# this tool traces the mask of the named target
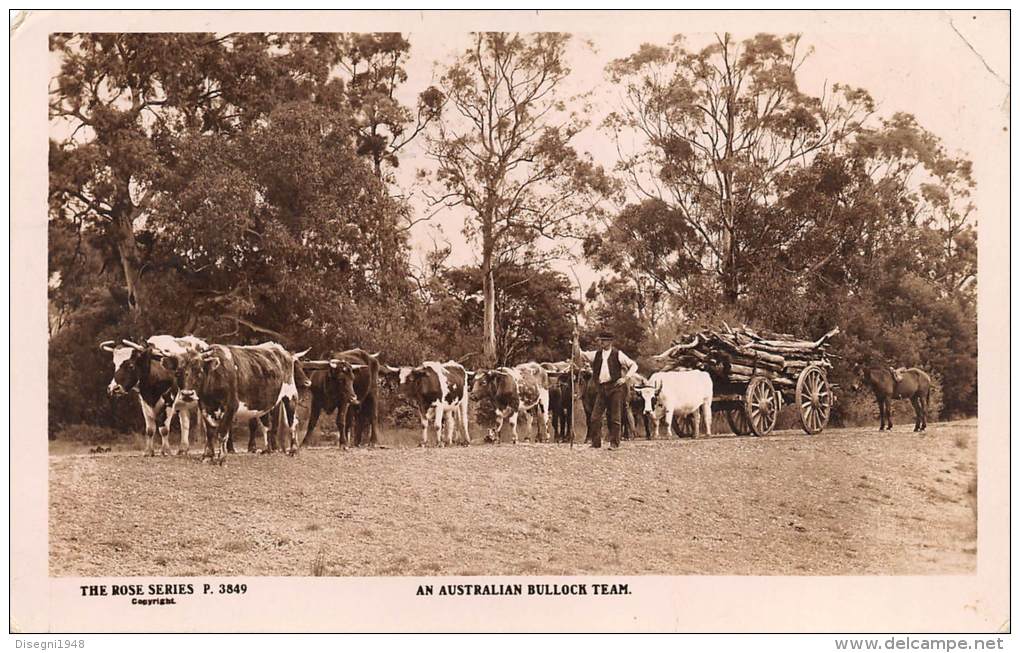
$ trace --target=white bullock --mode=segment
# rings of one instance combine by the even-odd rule
[[[694,433],[697,438],[699,417],[704,417],[706,435],[711,435],[713,385],[711,377],[707,372],[696,370],[684,370],[681,371],[658,372],[649,377],[647,384],[635,388],[643,400],[644,414],[650,416],[654,423],[656,439],[659,435],[659,423],[664,416],[668,431],[675,416],[682,419],[692,414],[695,424]]]

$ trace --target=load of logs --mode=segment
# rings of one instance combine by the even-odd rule
[[[754,375],[767,376],[777,388],[795,388],[800,373],[811,364],[826,368],[832,367],[828,350],[828,341],[840,332],[838,327],[827,333],[816,341],[807,341],[788,334],[752,330],[746,326],[733,330],[724,323],[724,331],[703,331],[678,337],[669,349],[655,357],[664,370],[686,369],[700,369],[709,372],[716,384],[740,384],[749,382]]]

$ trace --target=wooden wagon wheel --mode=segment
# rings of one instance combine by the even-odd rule
[[[725,411],[726,418],[732,431],[736,434],[742,436],[749,435],[752,431],[751,427],[746,415],[745,410],[741,405],[740,407],[730,408]]]
[[[755,436],[761,436],[768,435],[774,427],[778,416],[779,408],[776,399],[776,392],[770,380],[761,376],[754,376],[748,384],[745,399],[745,409],[750,427]]]
[[[815,434],[824,429],[830,417],[833,398],[830,386],[825,371],[817,365],[809,365],[799,374],[795,395],[801,424],[804,431],[809,434]]]

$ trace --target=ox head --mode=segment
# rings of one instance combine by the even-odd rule
[[[473,380],[471,384],[470,397],[473,401],[478,401],[487,397],[493,397],[496,393],[498,384],[502,373],[497,370],[478,370],[473,373]]]
[[[324,371],[328,381],[338,387],[341,399],[345,398],[349,404],[356,406],[360,404],[354,388],[354,380],[356,371],[367,366],[362,364],[353,364],[341,359],[332,358],[327,360],[317,360],[301,362],[301,366],[305,372],[314,371]]]
[[[389,383],[389,387],[399,389],[403,388],[411,372],[414,368],[407,366],[402,366],[396,367],[388,365],[381,365],[379,369],[380,376]]]
[[[220,366],[221,362],[214,349],[209,348],[168,355],[162,355],[161,362],[163,367],[174,374],[179,390],[178,398],[185,403],[197,402],[199,398],[199,390],[203,388],[209,374]]]
[[[634,390],[641,399],[642,403],[642,412],[649,415],[654,414],[656,399],[662,388],[656,384],[641,384],[634,386]]]
[[[105,341],[100,344],[100,348],[104,351],[112,353],[114,369],[114,374],[107,388],[107,392],[109,396],[123,395],[136,388],[141,379],[148,374],[148,367],[151,359],[147,348],[131,341],[125,339],[119,344],[112,340]]]

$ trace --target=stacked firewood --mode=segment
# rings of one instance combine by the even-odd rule
[[[816,341],[807,341],[788,334],[754,330],[745,326],[734,330],[725,324],[722,331],[707,330],[678,337],[669,349],[655,357],[666,371],[683,368],[705,370],[711,374],[715,383],[745,384],[755,375],[765,375],[775,386],[794,388],[801,372],[812,363],[827,369],[832,367],[828,348],[829,340],[840,332],[838,327],[827,333]]]

